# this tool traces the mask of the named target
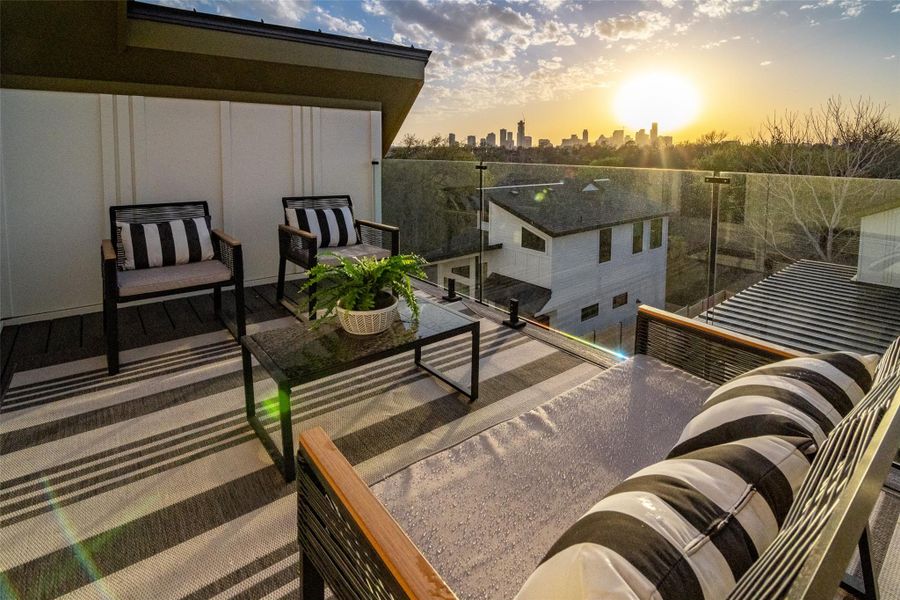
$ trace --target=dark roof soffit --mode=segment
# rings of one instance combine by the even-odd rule
[[[383,42],[372,41],[296,28],[186,10],[128,0],[127,7],[127,18],[140,19],[158,22],[296,42],[415,60],[427,62],[431,54],[430,50],[411,48]]]

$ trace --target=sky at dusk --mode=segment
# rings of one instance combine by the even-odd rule
[[[425,85],[401,132],[426,138],[453,132],[463,141],[468,133],[481,137],[502,127],[513,131],[517,120],[524,118],[529,136],[558,141],[587,127],[591,141],[622,126],[630,135],[645,113],[659,121],[660,134],[670,134],[683,141],[713,129],[728,131],[732,136],[746,138],[773,111],[804,110],[820,104],[831,95],[871,97],[875,102],[888,104],[894,117],[900,113],[900,2],[848,0],[763,1],[759,0],[656,0],[617,2],[543,0],[479,2],[367,0],[363,1],[263,0],[156,0],[164,4],[203,11],[426,48],[435,51],[426,70]]]

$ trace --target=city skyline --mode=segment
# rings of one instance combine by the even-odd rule
[[[746,139],[773,112],[810,110],[836,94],[848,99],[862,97],[890,105],[890,115],[900,115],[900,2],[853,0],[762,1],[758,0],[650,0],[619,2],[572,2],[556,0],[473,2],[364,0],[360,2],[289,0],[246,2],[239,0],[154,0],[173,6],[432,49],[425,85],[396,140],[409,133],[427,139],[440,132],[488,132],[504,121],[511,110],[530,117],[533,139],[563,139],[590,122],[597,131],[609,131],[653,120],[680,140],[691,140],[710,130],[726,130],[732,137]],[[671,120],[660,113],[621,115],[635,104],[621,99],[621,92],[650,74],[663,84],[657,93],[642,96],[649,101],[670,98],[674,90],[682,101],[693,95],[691,107],[681,107]]]
[[[651,122],[649,132],[644,127],[636,129],[631,136],[624,127],[600,134],[595,138],[591,137],[589,128],[582,129],[581,135],[573,133],[557,142],[547,138],[539,138],[535,141],[533,136],[525,135],[525,121],[523,117],[517,124],[517,140],[512,140],[512,132],[504,128],[499,128],[499,138],[496,131],[489,131],[484,136],[468,133],[460,136],[455,132],[450,132],[445,136],[438,134],[449,146],[464,145],[470,147],[503,147],[509,149],[551,146],[556,147],[606,145],[613,147],[619,147],[630,141],[634,141],[639,146],[674,146],[674,135],[660,135],[657,121]],[[458,141],[465,138],[464,142]]]

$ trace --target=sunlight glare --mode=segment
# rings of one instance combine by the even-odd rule
[[[691,123],[698,116],[700,105],[700,97],[695,87],[686,79],[673,73],[655,72],[635,76],[621,85],[614,100],[614,111],[617,119],[625,126],[636,129],[642,128],[649,129],[652,122],[659,122],[660,132],[670,133]]]

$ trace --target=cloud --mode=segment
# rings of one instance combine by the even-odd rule
[[[657,0],[661,6],[662,5],[665,8],[673,8],[678,5],[679,0]]]
[[[367,10],[383,10],[385,15],[390,17],[394,32],[393,39],[396,43],[412,44],[437,50],[434,61],[448,61],[455,66],[462,67],[483,62],[511,60],[516,54],[516,50],[531,44],[527,36],[534,28],[536,22],[530,15],[516,11],[512,7],[492,4],[459,3],[443,0],[426,4],[420,0],[415,0],[408,2],[382,2],[370,5]]]
[[[729,38],[725,38],[715,41],[704,44],[699,47],[706,50],[716,48],[721,46],[731,41],[741,40],[741,35],[736,35]]]
[[[621,15],[596,21],[593,26],[593,33],[598,37],[607,41],[630,40],[645,40],[668,28],[670,24],[670,19],[661,13],[652,11],[640,11],[631,15]]]
[[[770,60],[766,60],[759,63],[761,67],[766,67],[772,64],[772,61]]]
[[[835,6],[839,7],[841,11],[842,17],[846,19],[858,17],[862,13],[865,6],[863,0],[819,0],[818,2],[810,3],[800,6],[800,10],[815,10]],[[892,12],[900,12],[897,8],[900,7],[900,4],[897,4]]]
[[[158,0],[161,4],[184,9],[195,9],[201,12],[231,16],[247,15],[248,7],[252,7],[252,19],[257,21],[261,19],[267,23],[277,24],[296,27],[312,8],[314,0],[262,0],[249,4],[244,0]]]
[[[696,13],[711,18],[722,18],[734,13],[747,13],[756,11],[760,5],[760,0],[697,0],[695,10]]]
[[[898,4],[895,4],[891,11],[891,13],[900,13],[900,3],[896,3]]]
[[[888,61],[896,59],[896,54],[892,54],[890,55],[884,56],[883,59],[884,60]]]
[[[316,20],[324,26],[328,30],[340,33],[354,35],[362,34],[365,30],[363,24],[358,21],[345,19],[331,14],[319,6],[315,7]]]

